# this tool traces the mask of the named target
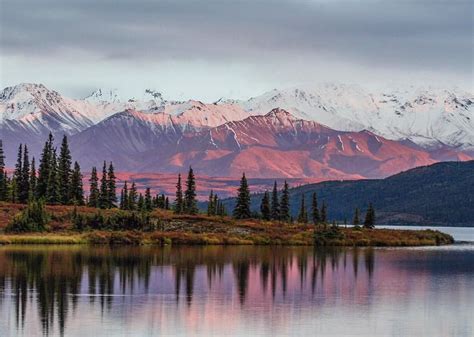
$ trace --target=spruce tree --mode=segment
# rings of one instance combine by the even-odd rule
[[[370,229],[374,228],[375,226],[375,212],[372,203],[370,203],[366,212],[365,220],[364,223],[364,227]]]
[[[22,192],[22,176],[23,178],[22,172],[23,150],[23,146],[21,143],[18,150],[17,159],[13,176],[13,180],[15,183],[15,200],[21,203],[23,202],[24,204],[24,200],[20,199],[23,193]]]
[[[237,201],[233,213],[234,218],[239,219],[247,219],[251,217],[250,204],[250,193],[246,177],[244,173],[241,179],[240,184],[238,191]]]
[[[318,224],[319,224],[321,220],[320,217],[317,198],[317,194],[313,192],[312,197],[312,216],[313,224],[317,225]]]
[[[47,141],[45,142],[40,159],[40,163],[38,171],[37,188],[36,194],[38,198],[47,198],[48,183],[50,175],[50,169],[52,160],[53,152],[53,145],[54,139],[51,133],[50,133]]]
[[[7,180],[5,166],[5,157],[3,147],[3,142],[0,138],[0,201],[6,201],[7,197]]]
[[[127,210],[129,206],[129,202],[128,187],[127,181],[125,181],[121,193],[121,198],[119,207],[123,210]]]
[[[210,216],[215,215],[215,207],[218,206],[214,204],[214,197],[213,190],[211,190],[209,196],[207,208],[207,215]]]
[[[167,196],[165,199],[165,209],[168,210],[170,209],[169,199]]]
[[[152,209],[152,200],[150,188],[147,187],[145,191],[144,202],[144,209],[147,211],[151,211]]]
[[[108,183],[107,168],[106,163],[104,160],[102,171],[102,176],[100,182],[99,203],[99,208],[104,209],[110,208],[110,205],[108,191]]]
[[[0,201],[7,201],[8,197],[9,184],[9,180],[6,171],[4,171],[3,176],[4,177],[0,178]]]
[[[327,206],[325,202],[323,200],[323,204],[321,208],[320,217],[321,223],[326,224],[327,224],[328,220],[327,210]]]
[[[360,225],[360,213],[359,208],[356,208],[354,213],[353,224],[356,227]]]
[[[108,201],[109,207],[113,207],[117,201],[116,190],[116,177],[114,171],[113,163],[111,162],[110,162],[108,170],[107,179],[107,185]]]
[[[29,197],[31,199],[35,199],[36,197],[36,187],[37,181],[36,170],[35,159],[33,156],[31,163],[30,173],[29,184],[29,190],[30,188]]]
[[[60,178],[58,173],[58,169],[56,153],[54,149],[52,152],[50,165],[49,172],[49,177],[47,183],[46,199],[48,204],[58,204],[61,202],[60,185]]]
[[[141,193],[140,192],[138,199],[137,205],[136,208],[141,211],[145,210],[145,206],[143,194]]]
[[[297,220],[300,223],[306,223],[308,222],[308,218],[306,209],[305,200],[304,194],[302,194],[301,200],[300,209]]]
[[[7,200],[8,200],[12,203],[18,203],[17,188],[16,180],[12,177],[13,178],[9,179],[7,187]]]
[[[67,137],[64,134],[62,141],[58,161],[58,170],[60,190],[60,197],[62,205],[69,205],[71,202],[71,193],[70,189],[71,185],[71,171],[72,161],[71,154],[69,149]]]
[[[183,201],[183,196],[181,178],[181,174],[178,174],[178,180],[176,186],[176,197],[174,207],[174,212],[178,214],[184,213],[183,212],[184,208]]]
[[[218,195],[216,194],[214,194],[213,199],[213,213],[214,211],[213,215],[220,215],[218,214],[219,212],[218,206],[219,202]]]
[[[267,192],[266,190],[262,199],[260,208],[261,214],[263,219],[268,221],[269,220],[271,219],[271,215],[270,198],[268,190]]]
[[[287,182],[285,180],[284,185],[282,192],[280,204],[280,220],[284,222],[289,222],[291,217],[290,212],[290,204],[289,187]]]
[[[73,170],[71,175],[70,198],[70,202],[74,204],[75,205],[80,205],[80,206],[84,205],[84,197],[83,184],[82,180],[83,178],[80,167],[79,163],[76,161],[74,164]]]
[[[271,216],[272,220],[279,220],[280,218],[280,207],[279,203],[278,196],[277,182],[275,180],[272,193],[271,206]]]
[[[198,212],[196,197],[196,185],[195,178],[192,167],[190,167],[188,174],[188,176],[186,182],[186,189],[184,195],[184,201],[185,213],[190,214],[197,214]]]
[[[131,210],[136,210],[137,208],[138,194],[135,182],[132,182],[131,188],[130,188],[128,196],[128,209]]]
[[[26,143],[24,146],[21,177],[20,185],[21,183],[20,192],[18,196],[20,204],[21,203],[27,203],[30,197],[30,167],[28,149]]]
[[[97,171],[96,167],[92,168],[91,176],[89,180],[90,186],[89,198],[88,202],[88,206],[98,208],[99,206],[99,196],[100,194],[99,189],[99,185]]]

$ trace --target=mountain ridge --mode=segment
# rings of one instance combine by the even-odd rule
[[[472,95],[460,91],[451,95],[446,89],[442,97],[435,92],[427,94],[422,90],[395,95],[385,94],[378,98],[359,87],[330,85],[320,86],[312,91],[297,89],[278,90],[243,101],[220,100],[213,103],[205,103],[197,100],[179,101],[166,101],[159,92],[150,89],[145,91],[141,99],[124,99],[114,90],[98,90],[83,101],[63,97],[57,92],[37,84],[21,84],[3,90],[0,94],[0,131],[7,153],[7,161],[11,166],[18,143],[28,142],[32,152],[39,152],[48,133],[52,132],[57,139],[64,134],[70,136],[74,154],[88,166],[95,165],[103,159],[112,160],[128,171],[162,170],[166,172],[175,172],[186,166],[192,165],[210,175],[239,175],[243,170],[258,177],[323,177],[329,179],[356,178],[379,178],[415,166],[432,164],[437,161],[473,159],[474,149],[470,151],[471,135],[474,144],[473,106],[474,102]],[[393,138],[382,136],[397,126],[393,119],[416,118],[420,120]],[[431,129],[431,136],[417,131],[418,124]],[[378,128],[366,122],[372,115],[377,117]],[[409,131],[416,131],[408,137],[399,137]],[[402,105],[405,117],[399,115]],[[432,136],[439,131],[439,138]],[[390,115],[386,122],[382,117]]]

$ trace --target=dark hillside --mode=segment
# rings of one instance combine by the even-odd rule
[[[298,211],[302,193],[306,194],[304,199],[309,200],[312,193],[316,191],[321,206],[323,200],[328,204],[329,214],[329,219],[343,222],[346,218],[350,223],[355,208],[358,207],[364,212],[369,202],[373,203],[377,213],[377,224],[410,224],[423,225],[474,226],[474,161],[467,162],[445,162],[412,169],[381,180],[336,181],[305,185],[291,190],[291,205],[293,217]],[[261,195],[254,195],[252,199],[253,208],[257,211]],[[228,200],[228,208],[231,209],[233,200]]]

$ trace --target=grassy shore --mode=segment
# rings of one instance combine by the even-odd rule
[[[416,246],[449,244],[454,242],[452,237],[439,231],[427,230],[402,230],[380,229],[344,228],[334,228],[330,226],[317,226],[302,224],[287,224],[256,220],[236,220],[229,217],[210,217],[202,215],[192,216],[176,215],[169,211],[157,210],[153,211],[151,215],[158,225],[156,230],[148,231],[137,231],[85,230],[80,232],[73,230],[72,219],[73,207],[65,206],[48,206],[47,210],[52,216],[46,232],[13,234],[4,232],[4,229],[14,216],[25,206],[4,203],[0,203],[0,244],[125,244],[142,245],[146,244],[163,245],[177,245],[181,244],[204,245],[303,245],[340,246]],[[96,214],[98,210],[81,206],[77,211],[82,214]],[[106,216],[112,214],[117,210],[107,210],[101,212]]]

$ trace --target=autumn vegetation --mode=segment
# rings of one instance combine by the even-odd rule
[[[196,183],[193,169],[190,167],[183,184],[180,173],[177,179],[174,201],[162,194],[152,195],[150,188],[138,192],[134,182],[124,182],[118,198],[113,164],[104,162],[100,179],[96,167],[92,168],[89,183],[89,194],[84,193],[81,169],[77,161],[73,164],[66,136],[62,141],[58,156],[51,134],[41,154],[38,172],[36,171],[34,157],[30,162],[27,145],[20,145],[14,174],[9,178],[5,169],[2,145],[0,140],[0,231],[0,243],[78,243],[101,244],[157,244],[162,245],[181,244],[304,245],[335,246],[407,246],[448,244],[454,242],[451,236],[435,231],[405,231],[382,229],[375,229],[376,217],[374,207],[370,203],[362,220],[359,209],[355,209],[351,227],[328,220],[327,203],[323,200],[320,206],[316,193],[312,194],[309,203],[302,197],[297,218],[293,218],[290,212],[289,186],[286,182],[280,192],[275,181],[272,192],[266,191],[261,201],[260,212],[252,212],[250,206],[250,194],[247,179],[244,173],[237,191],[236,205],[229,216],[224,204],[214,192],[210,192],[206,212],[200,211],[196,197]]]

